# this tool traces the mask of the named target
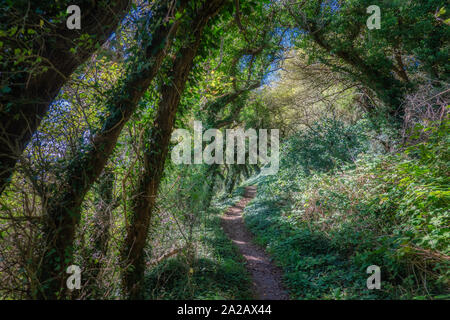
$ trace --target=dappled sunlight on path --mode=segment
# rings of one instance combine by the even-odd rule
[[[288,300],[289,296],[287,292],[284,288],[281,281],[282,275],[281,270],[272,264],[269,257],[262,248],[252,242],[253,234],[245,227],[242,215],[245,206],[256,196],[256,187],[251,186],[246,188],[244,196],[236,205],[228,209],[222,218],[222,225],[226,233],[233,242],[236,245],[246,261],[246,267],[252,276],[253,288],[252,287],[256,299],[279,300]]]

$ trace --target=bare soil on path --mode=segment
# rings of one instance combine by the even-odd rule
[[[251,273],[253,281],[253,291],[256,299],[269,300],[288,300],[289,296],[282,284],[282,271],[272,263],[268,254],[259,246],[252,242],[253,235],[245,226],[242,215],[245,207],[256,195],[256,186],[246,187],[244,197],[234,206],[229,208],[222,217],[222,226],[225,232],[228,236],[236,245],[246,261],[246,268]]]

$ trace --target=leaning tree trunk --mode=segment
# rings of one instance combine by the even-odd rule
[[[132,64],[126,77],[112,94],[106,105],[111,115],[106,119],[102,128],[89,145],[82,147],[66,169],[64,178],[58,188],[57,193],[48,202],[44,219],[43,234],[44,247],[43,259],[38,271],[38,276],[41,286],[39,298],[54,299],[63,297],[66,277],[65,268],[72,263],[73,255],[73,244],[75,232],[80,219],[81,204],[87,192],[101,173],[109,157],[112,153],[122,128],[137,108],[137,104],[147,89],[159,69],[180,21],[170,23],[162,21],[175,12],[173,7],[165,1],[161,1],[160,5],[152,11],[153,27],[145,32],[152,32],[152,40],[143,50],[144,54]],[[185,0],[175,9],[182,10],[189,0]]]
[[[10,180],[16,163],[45,115],[49,106],[71,74],[95,52],[97,44],[101,45],[107,40],[123,18],[128,10],[130,0],[120,0],[110,1],[106,6],[104,2],[86,0],[75,3],[68,1],[58,4],[46,4],[41,1],[20,1],[14,2],[14,7],[9,10],[2,10],[2,29],[7,30],[16,26],[19,19],[23,19],[24,26],[28,26],[38,34],[29,39],[23,40],[23,36],[16,35],[8,37],[2,37],[2,56],[6,57],[10,52],[23,47],[31,48],[34,54],[38,54],[42,62],[38,65],[34,64],[26,65],[25,62],[9,61],[2,60],[0,76],[0,86],[3,92],[0,96],[0,195]],[[65,20],[56,25],[44,22],[54,19],[71,4],[78,4],[81,10],[81,30],[68,30]],[[92,44],[88,46],[78,46],[76,42],[82,34],[89,35]],[[42,28],[34,28],[42,23]],[[78,47],[75,53],[71,49]]]
[[[90,293],[93,299],[101,298],[101,272],[104,267],[108,252],[111,226],[113,222],[112,217],[112,212],[116,205],[113,193],[114,185],[114,174],[111,168],[106,168],[94,187],[96,196],[95,197],[95,207],[96,211],[93,220],[93,228],[89,235],[90,244],[87,251],[88,255],[86,258],[88,275],[83,277],[92,282]]]
[[[132,208],[133,213],[126,237],[122,254],[123,263],[126,268],[123,277],[123,287],[129,299],[139,299],[143,298],[142,286],[145,268],[145,259],[144,248],[146,243],[151,217],[154,210],[157,194],[162,175],[179,102],[200,44],[202,32],[209,19],[217,14],[219,10],[227,0],[206,0],[191,18],[190,24],[183,28],[182,39],[188,39],[187,43],[180,49],[168,75],[173,79],[170,84],[162,85],[161,90],[161,99],[156,117],[148,139],[149,146],[144,145],[144,171],[139,179],[136,193]]]
[[[209,208],[210,205],[214,196],[214,191],[216,184],[216,180],[220,173],[220,165],[218,164],[212,164],[208,170],[207,174],[206,175],[207,179],[205,180],[209,182],[208,186],[206,198],[204,208]]]

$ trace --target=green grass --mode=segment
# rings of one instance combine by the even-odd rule
[[[450,252],[449,205],[449,129],[448,122],[437,128],[432,128],[432,135],[425,141],[396,154],[362,156],[357,162],[326,172],[312,172],[308,175],[293,161],[283,163],[278,174],[274,176],[253,178],[252,182],[258,184],[258,195],[245,209],[244,220],[254,234],[258,243],[265,246],[285,272],[284,280],[293,298],[302,299],[449,299],[450,266],[448,257]],[[381,269],[381,290],[367,290],[366,285],[366,267],[377,264]]]
[[[266,248],[274,259],[276,264],[283,268],[284,274],[283,280],[290,293],[291,297],[295,299],[373,299],[380,298],[380,293],[369,291],[366,287],[366,276],[364,270],[360,270],[351,263],[347,256],[339,251],[323,234],[304,228],[297,228],[284,213],[289,212],[290,208],[279,204],[273,201],[268,201],[258,197],[248,205],[244,215],[246,224],[256,236],[256,242]]]

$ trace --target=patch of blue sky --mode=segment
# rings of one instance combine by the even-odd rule
[[[273,37],[282,37],[280,42],[281,48],[277,54],[280,58],[274,60],[270,65],[263,79],[263,85],[271,85],[279,80],[279,74],[280,64],[285,57],[288,52],[295,47],[295,40],[304,32],[297,28],[293,28],[286,30],[282,28],[276,28],[273,33]]]
[[[49,161],[56,161],[63,156],[68,146],[64,141],[62,134],[58,134],[59,130],[54,130],[55,133],[50,136],[41,130],[37,130],[33,135],[27,153],[33,153],[30,149],[34,146],[46,150],[46,159]],[[49,127],[57,127],[66,122],[71,112],[72,106],[66,99],[60,99],[55,101],[49,106],[49,110],[42,124]]]
[[[48,131],[54,133],[50,135],[40,129],[33,134],[29,147],[27,149],[26,153],[30,155],[33,153],[32,148],[34,147],[38,147],[45,150],[45,158],[47,162],[55,162],[64,157],[69,147],[66,134],[61,132],[61,128],[65,122],[73,122],[72,116],[74,111],[73,106],[70,102],[64,99],[57,99],[49,106],[49,110],[41,126],[47,127]],[[87,145],[92,137],[92,133],[87,127],[83,134],[81,140],[81,145]]]
[[[321,5],[322,9],[327,11],[333,13],[337,12],[339,10],[340,6],[339,0],[327,0],[329,1],[324,1]]]

